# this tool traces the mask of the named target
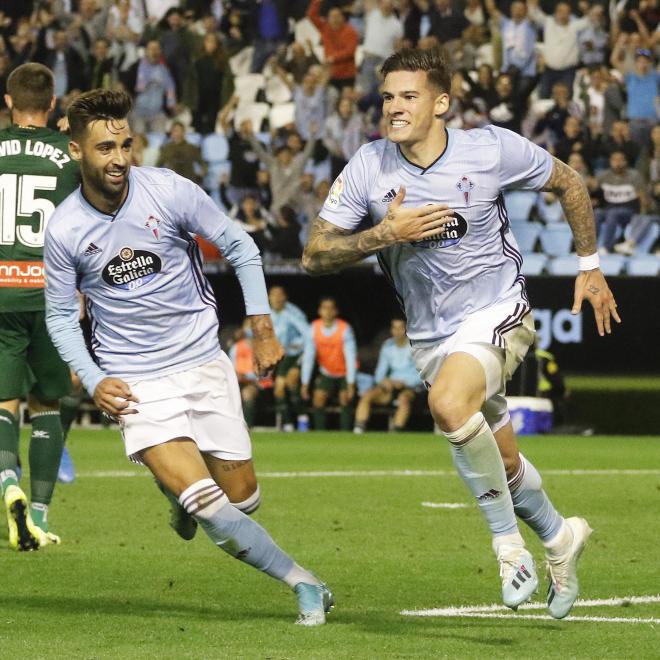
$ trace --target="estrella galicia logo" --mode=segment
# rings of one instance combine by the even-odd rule
[[[449,247],[458,244],[468,231],[468,224],[464,217],[454,211],[454,220],[442,226],[441,230],[433,236],[420,241],[412,242],[411,245],[415,247],[429,249],[440,249]]]
[[[146,284],[154,278],[162,269],[162,263],[160,257],[152,252],[141,250],[134,250],[129,247],[123,247],[111,261],[107,263],[102,272],[103,280],[110,285],[126,290],[134,290]]]

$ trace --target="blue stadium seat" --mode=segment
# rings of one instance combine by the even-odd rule
[[[229,148],[227,139],[224,135],[216,133],[206,135],[202,138],[201,145],[202,157],[209,163],[216,163],[224,161],[228,158]]]
[[[187,142],[195,146],[200,146],[202,141],[202,135],[197,132],[191,131],[186,134],[185,138]]]
[[[642,276],[657,277],[660,273],[660,256],[645,254],[647,255],[634,256],[628,259],[626,271],[630,276]]]
[[[620,274],[623,270],[626,261],[626,257],[616,254],[600,255],[600,268],[604,275],[609,276],[615,276]]]
[[[268,146],[271,144],[271,133],[268,131],[261,131],[255,134],[258,141],[262,143],[263,145]]]
[[[571,254],[573,255],[560,256],[550,260],[547,266],[548,274],[560,276],[569,276],[576,277],[578,270],[578,263],[576,254]]]
[[[148,141],[148,146],[152,148],[158,149],[164,144],[167,139],[167,135],[165,133],[155,132],[149,132],[145,134]]]
[[[536,202],[537,193],[533,191],[514,190],[504,193],[504,200],[509,220],[515,222],[528,221],[530,217],[531,211]]]
[[[539,236],[542,227],[538,223],[532,222],[519,222],[511,222],[510,224],[517,243],[522,253],[530,253],[534,252],[536,242]]]
[[[229,172],[231,168],[231,162],[226,160],[221,162],[210,163],[208,169],[207,173],[204,178],[203,185],[204,189],[208,191],[211,195],[219,190],[220,179],[223,174]]]
[[[534,276],[541,275],[549,258],[546,255],[538,253],[523,253],[523,259],[522,274],[525,276]]]
[[[566,224],[555,224],[545,227],[540,233],[540,239],[543,252],[552,257],[560,257],[567,256],[570,252],[573,241],[573,237],[570,227]]]
[[[636,245],[634,251],[634,255],[642,255],[650,253],[653,246],[660,235],[660,228],[657,222],[653,222],[649,227],[645,234]],[[630,230],[632,226],[632,222],[629,223],[624,231],[624,239],[630,239]]]

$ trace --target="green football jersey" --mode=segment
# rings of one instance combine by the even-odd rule
[[[68,135],[47,128],[33,127],[19,127],[14,125],[0,132],[0,312],[37,311],[44,309],[44,281],[43,248],[46,225],[56,206],[78,187],[80,178],[78,164],[68,156]]]

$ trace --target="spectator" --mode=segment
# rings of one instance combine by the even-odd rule
[[[582,102],[585,109],[584,115],[588,118],[590,131],[594,137],[610,131],[613,122],[621,117],[624,106],[624,99],[619,85],[613,81],[607,66],[601,65],[590,70],[587,76],[582,76],[579,83],[582,88]]]
[[[315,363],[318,363],[319,372],[315,381],[312,402],[314,425],[315,430],[326,430],[326,406],[333,395],[337,394],[340,406],[340,429],[350,431],[352,423],[352,414],[351,403],[355,395],[355,382],[357,367],[357,349],[353,329],[345,320],[338,318],[337,304],[333,298],[326,297],[321,299],[318,310],[319,318],[312,322],[311,330],[306,339],[303,354],[301,382],[301,396],[306,402],[310,397],[310,384]]]
[[[403,26],[395,14],[392,0],[364,0],[365,14],[365,27],[363,47],[364,56],[360,70],[359,86],[363,94],[369,94],[377,92],[380,82],[378,71],[384,59],[394,52],[397,43],[403,36]]]
[[[326,119],[323,142],[330,155],[331,165],[331,175],[333,179],[341,172],[349,159],[366,141],[365,137],[364,118],[356,109],[353,100],[345,97],[338,100],[336,112]]]
[[[579,57],[582,64],[588,67],[592,67],[602,64],[606,62],[606,53],[609,43],[609,36],[605,26],[605,22],[604,7],[599,4],[593,4],[589,9],[586,16],[588,22],[585,28],[578,33]]]
[[[106,38],[102,37],[97,39],[94,43],[93,53],[89,59],[87,69],[87,84],[86,89],[95,89],[97,88],[110,89],[113,85],[115,81],[115,62],[109,51],[109,42]]]
[[[327,100],[326,86],[327,80],[327,70],[318,66],[312,66],[304,75],[300,84],[293,84],[286,78],[287,84],[292,88],[293,101],[295,105],[295,121],[296,129],[305,140],[311,139],[310,126],[323,126],[326,118]]]
[[[218,112],[229,100],[233,92],[233,76],[229,67],[228,58],[221,41],[216,33],[210,32],[203,37],[203,54],[194,62],[197,95],[193,117],[193,125],[196,131],[203,135],[214,132]]]
[[[404,42],[410,47],[417,45],[420,38],[420,30],[422,18],[422,12],[420,8],[421,3],[417,0],[399,0],[397,4],[397,11],[398,17],[403,27],[404,36],[403,37]]]
[[[648,175],[650,194],[650,201],[648,213],[634,215],[631,221],[628,238],[614,246],[614,251],[620,254],[632,255],[640,242],[646,237],[651,225],[660,221],[660,125],[655,125],[651,132],[651,147],[648,165]]]
[[[224,37],[228,54],[231,56],[237,53],[244,48],[249,46],[253,43],[254,37],[250,21],[247,16],[234,7],[230,6],[229,11],[223,14],[220,23],[220,30]]]
[[[450,42],[461,39],[464,30],[470,26],[470,23],[461,11],[453,5],[452,0],[431,0],[428,14],[430,22],[430,31],[440,42],[444,46],[451,50],[451,46]]]
[[[642,50],[649,47],[649,45],[639,32],[625,33],[620,34],[616,41],[610,57],[610,62],[613,68],[624,74],[635,73],[636,54],[638,50]]]
[[[195,37],[187,27],[182,11],[176,7],[170,7],[156,27],[147,29],[145,36],[147,40],[155,39],[159,41],[163,59],[175,83],[177,99],[187,100],[186,105],[190,105],[192,71],[193,73],[193,54],[196,49]]]
[[[545,65],[541,78],[539,91],[541,98],[549,97],[553,84],[559,81],[565,82],[569,89],[572,89],[576,70],[579,59],[579,52],[578,35],[580,31],[589,27],[589,20],[585,18],[578,19],[571,15],[571,5],[567,2],[558,2],[555,6],[553,16],[547,15],[539,8],[539,0],[528,0],[529,13],[533,21],[543,28],[544,33],[543,50],[543,57]]]
[[[486,105],[482,99],[473,99],[471,93],[471,88],[464,75],[461,71],[455,71],[452,76],[449,110],[445,116],[445,122],[448,127],[455,128],[462,128],[467,129],[481,126],[487,124],[486,111]]]
[[[170,140],[161,147],[156,167],[165,167],[194,182],[200,184],[207,169],[207,163],[203,160],[200,147],[189,143],[185,138],[185,127],[180,121],[175,121],[170,130]]]
[[[637,49],[635,56],[635,64],[634,71],[624,75],[628,95],[627,114],[630,124],[630,132],[631,138],[641,149],[645,149],[649,142],[651,128],[658,122],[658,112],[660,73],[653,68],[653,55],[649,49]],[[618,71],[624,72],[621,66]]]
[[[53,48],[47,48],[45,41],[45,32],[42,28],[39,34],[39,43],[35,56],[35,60],[44,64],[53,72],[55,84],[55,95],[58,99],[74,89],[84,90],[86,86],[84,62],[79,54],[69,43],[69,39],[65,30],[56,30],[53,34]]]
[[[90,53],[96,41],[101,38],[106,36],[106,28],[108,12],[105,1],[100,8],[96,0],[80,0],[77,13],[74,14],[73,21],[69,28],[72,34],[76,35],[72,45],[76,45],[80,53],[86,56]]]
[[[511,75],[507,74],[500,74],[495,83],[496,98],[493,106],[488,109],[488,116],[492,124],[511,130],[517,133],[521,133],[521,123],[527,108],[527,98],[523,96],[515,91]]]
[[[502,64],[501,71],[512,74],[530,93],[535,84],[536,76],[536,48],[537,36],[535,28],[527,16],[527,7],[524,1],[514,0],[510,6],[510,19],[498,10],[494,0],[486,0],[486,6],[501,35],[501,54]]]
[[[294,86],[304,85],[304,79],[313,66],[320,64],[312,49],[311,42],[307,41],[307,47],[299,42],[294,41],[287,50],[282,48],[277,58],[277,66],[291,76]]]
[[[599,245],[602,253],[608,253],[612,251],[617,239],[619,230],[625,229],[634,214],[639,212],[646,213],[648,206],[643,179],[637,171],[629,168],[625,153],[621,151],[612,151],[609,160],[610,168],[597,176],[597,184],[603,199],[603,205],[596,210],[596,216],[599,226]]]
[[[565,118],[562,135],[554,148],[554,155],[563,162],[568,162],[568,159],[571,154],[577,152],[581,153],[587,162],[591,162],[591,157],[593,152],[588,128],[584,127],[580,119],[570,115]]]
[[[471,86],[472,99],[481,99],[487,108],[493,107],[496,103],[497,97],[497,93],[495,90],[495,83],[493,73],[493,67],[486,63],[479,66],[477,72],[477,82],[471,83],[469,78],[467,81]]]
[[[148,132],[164,132],[167,118],[164,112],[164,105],[170,112],[174,111],[176,104],[176,91],[174,81],[166,65],[162,62],[160,45],[158,41],[152,40],[146,44],[144,57],[139,61],[135,90],[136,94],[132,121],[131,123],[134,131],[143,133]]]
[[[225,197],[221,197],[221,201],[229,209],[228,214],[231,218],[235,220],[242,229],[249,233],[259,249],[261,253],[266,249],[267,241],[266,233],[269,223],[273,223],[273,218],[270,212],[262,207],[257,196],[253,193],[246,193],[239,203],[232,206],[228,207],[229,200]]]
[[[279,47],[284,44],[287,36],[286,16],[283,15],[283,3],[275,0],[260,0],[256,6],[254,23],[256,27],[256,32],[254,44],[254,51],[251,71],[257,73],[261,72],[267,60],[274,55]]]
[[[228,158],[231,163],[231,169],[229,182],[230,186],[229,195],[233,203],[237,203],[245,193],[257,194],[257,173],[259,169],[259,157],[252,144],[253,129],[251,120],[247,119],[241,121],[238,132],[236,131],[231,120],[233,114],[240,100],[238,96],[234,95],[220,113],[218,119],[220,125],[229,142],[229,151]]]
[[[273,223],[267,227],[266,234],[265,251],[278,257],[286,259],[299,260],[302,255],[302,247],[299,236],[300,232],[300,226],[296,216],[296,212],[291,206],[285,205],[280,208],[275,214],[275,219]]]
[[[118,77],[126,89],[131,90],[135,88],[137,64],[139,57],[137,45],[143,30],[143,22],[140,15],[131,4],[130,0],[116,0],[116,4],[110,8],[106,28],[106,36],[111,42],[110,52],[116,64]]]
[[[274,155],[267,151],[250,130],[248,137],[248,141],[259,159],[267,167],[270,178],[270,186],[272,197],[272,208],[278,209],[286,205],[294,203],[300,189],[302,173],[315,145],[315,139],[308,140],[302,152],[301,157],[294,160],[294,155],[289,146],[283,145],[277,148]],[[312,126],[312,132],[316,133],[318,127]]]
[[[481,0],[467,0],[465,8],[463,13],[465,17],[472,26],[480,27],[485,26],[486,20],[486,15]]]
[[[356,73],[355,54],[359,39],[358,34],[354,28],[348,24],[342,11],[337,7],[331,7],[326,18],[320,17],[320,6],[321,0],[312,0],[308,10],[307,16],[320,32],[324,53],[325,63],[330,66],[330,84],[340,89],[347,86],[353,87],[355,81]]]
[[[412,355],[411,347],[406,335],[406,325],[403,319],[394,319],[391,323],[391,338],[387,339],[381,347],[374,377],[376,385],[362,395],[356,409],[354,433],[363,433],[366,429],[370,417],[372,405],[388,406],[395,400],[396,410],[393,423],[393,430],[399,432],[404,430],[410,416],[412,404],[418,392],[423,388]]]
[[[636,163],[640,153],[640,147],[630,139],[630,128],[628,122],[624,120],[618,120],[613,123],[608,135],[602,135],[597,147],[596,158],[595,163],[598,169],[604,169],[613,151],[622,151],[625,153],[627,162],[632,164]]]
[[[303,246],[306,242],[309,229],[309,224],[315,219],[322,207],[329,193],[330,187],[329,181],[325,179],[320,180],[315,185],[313,175],[311,173],[303,175],[298,205],[300,230],[300,241]]]
[[[570,116],[576,117],[580,115],[580,111],[579,107],[575,102],[571,101],[569,88],[562,82],[558,82],[553,85],[552,92],[552,97],[553,105],[546,111],[544,115],[537,120],[533,130],[533,136],[539,136],[547,130],[549,133],[549,144],[554,148],[564,136],[564,126],[567,118]]]

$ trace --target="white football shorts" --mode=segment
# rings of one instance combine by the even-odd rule
[[[505,385],[524,358],[529,347],[533,344],[535,333],[533,317],[529,307],[525,302],[519,300],[495,305],[471,314],[451,337],[441,342],[413,347],[413,356],[422,381],[429,386],[433,383],[444,360],[452,353],[463,352],[473,356],[483,367],[486,378],[486,397],[482,412],[493,433],[503,427],[510,419],[505,397]]]
[[[246,460],[252,457],[250,437],[243,413],[239,386],[233,365],[225,353],[221,352],[218,358],[189,370],[129,384],[139,403],[132,405],[139,413],[120,416],[120,426],[127,456],[135,462],[141,463],[138,453],[143,449],[183,437],[190,438],[197,444],[199,450],[225,460]]]

